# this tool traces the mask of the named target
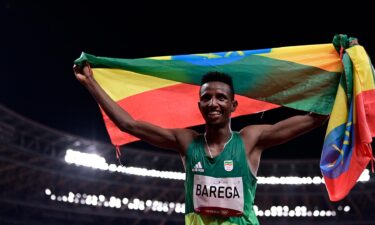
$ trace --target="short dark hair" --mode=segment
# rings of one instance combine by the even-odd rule
[[[230,88],[233,99],[235,94],[234,90],[233,81],[230,75],[227,74],[222,72],[216,71],[210,71],[212,72],[208,72],[204,75],[203,76],[201,80],[201,85],[202,85],[208,82],[215,81],[221,82],[227,84]]]

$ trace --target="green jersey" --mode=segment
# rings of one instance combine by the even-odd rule
[[[247,160],[244,144],[240,135],[238,132],[233,132],[231,139],[220,154],[213,158],[208,157],[205,152],[205,142],[203,134],[199,136],[189,145],[186,157],[185,204],[185,225],[227,225],[233,224],[244,225],[255,225],[259,224],[253,208],[257,180],[250,170]]]

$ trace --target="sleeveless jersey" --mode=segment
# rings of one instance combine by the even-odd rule
[[[185,202],[185,225],[228,225],[232,224],[245,225],[258,225],[259,223],[253,209],[257,178],[252,174],[248,165],[244,144],[240,135],[238,132],[233,132],[232,138],[218,156],[211,158],[205,154],[205,142],[203,134],[199,136],[189,145],[186,157]]]

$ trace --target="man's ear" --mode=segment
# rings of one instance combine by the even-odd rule
[[[238,105],[238,101],[237,100],[233,100],[232,105],[232,111],[233,113],[236,109]]]

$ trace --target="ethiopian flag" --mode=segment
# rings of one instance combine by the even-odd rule
[[[350,109],[342,107],[344,103],[349,106],[349,101],[355,100],[354,111],[359,110],[356,115],[361,115],[352,125],[363,129],[354,136],[349,136],[359,140],[366,140],[357,143],[367,145],[366,157],[359,156],[362,160],[359,166],[350,164],[339,171],[354,170],[363,170],[372,155],[368,148],[371,138],[374,134],[375,120],[370,118],[375,112],[375,103],[370,101],[374,96],[374,77],[371,70],[363,75],[347,75],[349,69],[343,66],[341,58],[345,49],[347,53],[352,49],[363,48],[358,45],[351,47],[343,41],[333,44],[322,44],[239,51],[155,57],[134,59],[125,59],[98,57],[84,53],[74,62],[79,65],[85,61],[89,62],[93,70],[94,76],[101,87],[122,107],[136,119],[150,122],[163,127],[169,128],[188,127],[204,123],[197,106],[199,95],[200,80],[205,73],[212,71],[224,72],[232,76],[234,86],[239,106],[232,117],[260,112],[281,106],[327,115],[331,114],[322,160],[323,164],[322,171],[325,179],[331,179],[335,181],[340,173],[336,172],[332,175],[326,168],[335,168],[336,163],[341,155],[342,145],[328,141],[346,134],[346,130],[341,129],[337,130],[336,126],[343,126],[342,118],[349,117]],[[117,146],[137,140],[136,138],[120,131],[106,115],[102,112],[112,143]],[[345,193],[337,189],[343,186],[327,185],[327,188],[333,188],[329,193],[332,200],[337,200],[335,193]],[[366,85],[362,86],[346,80],[355,80],[357,76],[365,76],[357,79],[365,79]],[[350,173],[353,185],[344,187],[350,191],[360,173]],[[354,61],[365,54],[363,49],[361,54],[351,54],[349,61]],[[344,40],[346,36],[335,36],[335,40]],[[371,68],[371,63],[367,61],[367,69]],[[330,144],[334,150],[326,150]],[[343,59],[349,59],[345,53]],[[340,110],[346,110],[347,116]],[[358,91],[350,94],[352,89]],[[342,108],[337,109],[338,105]]]
[[[335,46],[339,48],[342,53],[345,48],[345,53],[342,57],[342,62],[344,66],[344,70],[340,79],[334,105],[328,126],[324,143],[320,165],[321,169],[329,195],[331,201],[338,201],[345,197],[356,183],[362,172],[367,166],[369,162],[373,157],[371,146],[372,139],[375,135],[375,100],[374,69],[363,47],[358,44],[356,39],[339,36],[334,39]]]

